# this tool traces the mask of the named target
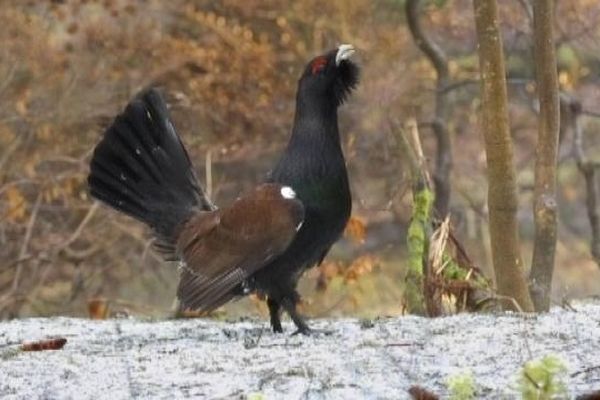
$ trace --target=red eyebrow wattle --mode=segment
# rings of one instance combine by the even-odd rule
[[[315,74],[321,69],[325,66],[326,66],[328,62],[326,57],[322,56],[321,56],[314,59],[311,64],[311,71],[313,75]]]

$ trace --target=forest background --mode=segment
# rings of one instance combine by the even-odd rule
[[[320,268],[308,272],[301,284],[304,311],[311,316],[357,315],[366,317],[402,314],[406,262],[406,237],[412,206],[410,173],[398,144],[394,127],[414,117],[418,122],[429,171],[448,184],[447,206],[453,229],[474,264],[493,277],[488,223],[486,161],[480,118],[479,67],[472,3],[467,0],[422,1],[421,25],[427,37],[444,51],[448,69],[447,81],[439,88],[435,67],[421,52],[409,30],[403,0],[318,2],[161,0],[93,0],[35,1],[5,0],[0,12],[0,306],[0,317],[64,314],[86,316],[91,299],[106,299],[113,313],[165,315],[172,309],[178,273],[176,266],[163,263],[151,249],[150,235],[143,227],[90,200],[85,183],[91,151],[114,116],[139,90],[150,85],[162,88],[170,104],[173,119],[191,155],[200,178],[218,204],[227,204],[265,177],[289,137],[298,77],[308,59],[343,42],[357,46],[363,82],[340,112],[340,127],[354,197],[353,218],[346,234]],[[600,158],[600,8],[596,0],[556,0],[555,35],[563,121],[577,119],[578,130],[561,128],[558,176],[558,237],[552,301],[600,294],[600,239],[591,234],[595,206],[589,204],[590,183],[578,165],[582,155],[592,162]],[[509,92],[509,110],[517,173],[521,251],[527,268],[531,261],[533,234],[533,187],[538,105],[536,100],[531,16],[526,1],[499,1]],[[442,96],[447,105],[444,118],[449,140],[445,145],[446,159],[440,158],[434,118],[436,101]],[[227,305],[225,314],[267,313],[263,303],[252,298]]]

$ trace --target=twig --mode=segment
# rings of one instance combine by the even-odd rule
[[[582,109],[581,112],[582,115],[590,116],[593,117],[600,118],[600,112],[593,111],[585,109]]]
[[[525,370],[523,374],[523,375],[535,388],[539,390],[540,388],[540,387],[539,383],[534,380]]]
[[[80,250],[74,250],[68,245],[59,249],[64,252],[65,256],[72,261],[78,262],[87,259],[95,253],[101,248],[101,244],[97,243],[94,243],[84,249]]]
[[[17,62],[14,62],[10,67],[6,77],[0,86],[0,94],[1,96],[8,87],[9,87],[13,77],[17,69]]]
[[[32,255],[29,254],[22,257],[18,257],[18,258],[12,261],[8,262],[8,264],[6,264],[4,268],[7,270],[14,266],[19,264],[32,258]]]
[[[449,231],[449,217],[446,217],[440,226],[435,230],[430,239],[430,244],[429,248],[428,261],[431,271],[439,275],[448,263],[443,263],[443,255],[445,254]]]
[[[533,21],[533,9],[531,3],[530,4],[529,0],[518,0],[525,12],[530,22]]]
[[[454,82],[447,85],[437,90],[442,94],[446,94],[454,90],[459,89],[466,86],[474,86],[479,87],[481,83],[479,79],[465,79],[465,80]],[[524,85],[535,82],[532,79],[522,78],[510,78],[506,77],[506,83],[509,85]]]
[[[62,250],[67,248],[71,244],[76,241],[81,234],[83,230],[87,224],[91,219],[95,213],[99,206],[99,202],[94,202],[92,206],[89,209],[87,213],[76,229],[73,233],[67,240],[57,247],[58,250]]]
[[[141,266],[143,266],[146,264],[146,260],[152,246],[155,241],[155,238],[150,238],[152,239],[147,240],[142,253],[141,262]]]
[[[7,182],[1,186],[0,187],[0,195],[10,188],[10,187],[19,185],[24,184],[28,184],[35,185],[41,183],[41,180],[32,179],[24,178],[25,179],[20,179],[14,180]]]
[[[415,179],[419,174],[420,168],[420,164],[415,153],[412,148],[407,138],[404,130],[396,120],[390,120],[390,129],[397,140],[399,146],[404,157],[408,162],[411,173],[411,180],[414,186]]]
[[[519,313],[524,313],[524,312],[520,305],[516,300],[515,298],[508,296],[501,295],[497,294],[496,293],[493,297],[496,299],[510,301],[515,308]]]
[[[280,343],[264,344],[257,347],[262,348],[272,348],[276,347],[293,348],[304,346],[302,342],[295,342],[289,343],[285,342],[287,343]]]
[[[205,169],[206,189],[206,193],[208,197],[208,198],[212,198],[213,190],[213,186],[212,163],[212,153],[210,149],[209,149],[206,154],[205,161]]]
[[[12,140],[0,158],[0,171],[4,170],[4,166],[6,165],[9,160],[11,155],[16,151],[23,141],[23,137],[22,135],[18,135]]]
[[[594,366],[588,367],[581,370],[575,372],[570,375],[570,377],[575,377],[582,374],[586,374],[593,371],[598,370],[600,370],[600,365],[596,365]]]
[[[26,230],[22,245],[19,254],[19,259],[25,258],[27,251],[32,234],[34,225],[37,217],[42,198],[42,192],[40,191],[37,197],[34,205],[32,211]],[[23,263],[19,263],[17,267],[11,288],[11,294],[17,291],[21,274],[22,274]]]

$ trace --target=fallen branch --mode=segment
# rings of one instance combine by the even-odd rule
[[[53,350],[57,350],[62,349],[67,342],[67,339],[63,338],[55,338],[51,339],[41,340],[35,342],[25,343],[20,346],[21,351],[36,351]]]

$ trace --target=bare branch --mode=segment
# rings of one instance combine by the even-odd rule
[[[530,2],[530,0],[518,0],[519,4],[521,5],[525,12],[529,20],[529,21],[533,21],[534,16],[533,13],[533,8]]]
[[[32,235],[33,229],[38,213],[42,198],[42,193],[40,192],[37,197],[34,205],[32,211],[30,218],[28,222],[26,231],[21,248],[19,254],[19,259],[22,259],[26,257],[29,244]],[[17,269],[14,276],[11,288],[11,292],[14,293],[18,290],[19,283],[21,274],[22,274],[23,262],[21,262],[17,265]]]
[[[94,215],[99,206],[99,202],[94,202],[92,206],[89,209],[87,213],[76,229],[73,233],[65,242],[60,245],[57,249],[60,250],[67,248],[71,244],[76,241],[81,234],[84,228]]]
[[[584,115],[593,117],[600,118],[600,112],[593,111],[585,109],[582,109],[581,114]]]
[[[425,34],[420,23],[420,0],[407,0],[405,10],[409,29],[417,46],[431,62],[437,74],[434,119],[432,126],[437,142],[436,166],[433,176],[435,184],[435,191],[434,208],[439,217],[443,218],[447,215],[450,199],[450,174],[452,167],[452,157],[450,136],[446,124],[446,117],[448,106],[444,90],[448,86],[449,76],[448,60],[444,51]]]
[[[481,83],[479,79],[467,79],[460,81],[451,83],[440,89],[439,90],[440,93],[447,94],[455,90],[460,89],[467,86],[476,86],[478,89]],[[531,79],[523,78],[506,78],[507,84],[512,85],[524,85],[535,82]]]
[[[449,76],[447,57],[441,48],[425,35],[422,29],[419,18],[421,2],[420,0],[408,0],[406,3],[406,12],[408,25],[412,35],[416,44],[432,63],[438,75],[438,81],[447,81]]]

